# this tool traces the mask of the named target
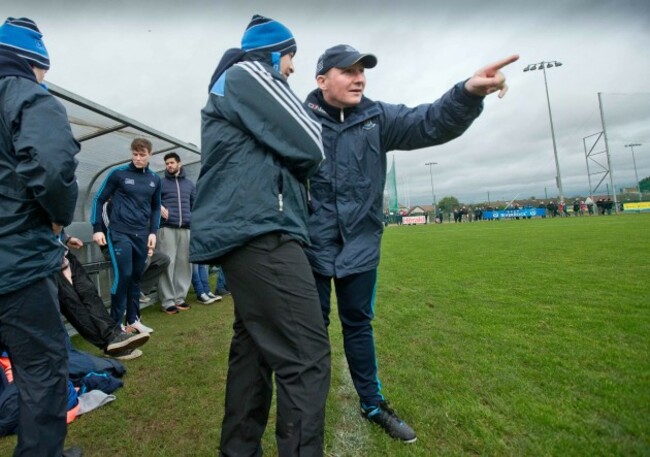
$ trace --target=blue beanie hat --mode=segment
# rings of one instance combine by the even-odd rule
[[[291,52],[295,54],[297,47],[295,39],[290,30],[282,24],[274,20],[258,15],[254,15],[243,36],[241,42],[241,48],[245,51],[266,51],[279,53],[281,56]]]
[[[50,62],[48,53],[42,40],[42,35],[35,22],[27,18],[17,18],[9,17],[0,28],[0,48],[12,52],[21,57],[27,60],[30,65],[46,70],[50,69]]]

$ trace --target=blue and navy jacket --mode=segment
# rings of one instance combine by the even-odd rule
[[[310,181],[310,214],[308,222],[311,245],[306,252],[314,271],[325,276],[343,277],[377,268],[380,257],[380,244],[383,231],[383,194],[387,170],[387,152],[394,150],[411,150],[441,144],[460,136],[481,112],[483,98],[468,93],[460,82],[433,104],[423,104],[414,108],[374,101],[364,97],[356,107],[331,115],[333,107],[327,107],[319,89],[312,92],[306,100],[306,106],[321,123],[326,160]]]
[[[210,263],[259,236],[273,232],[286,234],[304,244],[308,244],[306,181],[317,169],[324,157],[319,123],[312,119],[281,74],[272,66],[270,52],[267,56],[260,54],[247,54],[242,61],[230,67],[215,80],[202,115],[201,169],[197,184],[196,202],[192,210],[193,221],[190,237],[190,262]]]
[[[72,133],[65,108],[38,83],[27,61],[6,50],[0,51],[0,295],[20,289],[59,270],[65,249],[57,240],[52,229],[53,222],[63,226],[69,224],[73,218],[78,191],[75,175],[77,164],[75,157],[80,148]]]
[[[132,162],[128,164],[117,167],[111,170],[101,186],[94,199],[90,220],[94,233],[102,232],[102,207],[110,198],[110,230],[131,234],[141,235],[156,234],[160,221],[161,193],[161,178],[147,167],[139,170]]]
[[[162,204],[168,211],[168,219],[162,219],[161,226],[172,228],[190,228],[191,218],[191,210],[193,206],[195,197],[195,186],[193,182],[186,177],[184,169],[181,167],[178,175],[172,175],[165,171],[165,176],[162,180],[162,185],[161,198]]]

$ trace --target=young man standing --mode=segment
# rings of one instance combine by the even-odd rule
[[[139,304],[140,292],[140,281],[148,254],[152,254],[156,244],[156,235],[159,225],[161,202],[160,204],[161,181],[158,175],[149,169],[149,164],[152,154],[152,144],[148,139],[136,138],[131,143],[131,163],[111,170],[96,195],[92,206],[91,221],[94,231],[93,240],[101,246],[108,245],[114,270],[114,281],[111,291],[111,316],[118,325],[122,324],[126,310],[126,331],[136,331],[142,333],[152,333],[153,329],[144,325],[140,320]],[[110,198],[111,202],[109,218],[110,224],[106,237],[102,230],[102,207]]]
[[[28,18],[8,18],[0,29],[0,169],[0,349],[8,352],[13,368],[14,379],[19,392],[18,440],[14,456],[61,457],[66,433],[67,385],[68,368],[65,329],[59,316],[56,277],[60,272],[65,247],[57,240],[61,227],[72,222],[78,191],[75,175],[79,145],[73,137],[65,109],[41,84],[50,66],[50,60],[37,25]]]
[[[161,208],[162,222],[158,238],[159,250],[170,257],[170,264],[160,277],[158,284],[158,292],[163,311],[169,314],[176,314],[180,311],[189,310],[190,306],[185,301],[189,288],[192,276],[192,269],[189,259],[189,247],[191,212],[195,196],[195,186],[193,182],[186,178],[179,155],[173,151],[164,156],[166,169],[161,188]]]
[[[417,440],[415,431],[397,416],[384,399],[378,374],[372,325],[383,222],[383,192],[386,176],[386,152],[393,150],[409,150],[441,144],[460,136],[481,112],[483,97],[499,90],[502,97],[506,92],[505,79],[499,69],[519,58],[513,56],[482,69],[466,81],[458,83],[438,101],[413,108],[369,100],[363,96],[366,82],[364,69],[376,67],[377,59],[373,54],[362,54],[349,45],[338,45],[326,50],[318,60],[316,74],[317,89],[308,96],[306,104],[322,124],[326,161],[310,182],[312,212],[309,218],[309,231],[312,244],[306,251],[314,272],[325,321],[329,323],[330,299],[333,281],[336,289],[339,315],[342,323],[345,353],[364,417],[380,426],[392,437],[409,443]]]
[[[330,350],[313,277],[302,246],[308,243],[305,181],[316,171],[323,158],[320,125],[312,120],[288,85],[287,79],[293,71],[292,59],[296,51],[296,40],[285,26],[269,18],[254,16],[242,39],[242,48],[227,51],[213,75],[208,102],[202,112],[202,168],[198,182],[190,245],[190,261],[222,265],[234,300],[235,311],[226,390],[226,400],[220,446],[221,456],[261,455],[261,439],[267,422],[273,391],[273,374],[277,388],[276,438],[279,456],[323,456],[325,402],[329,388]]]

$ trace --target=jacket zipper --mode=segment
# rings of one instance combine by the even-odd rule
[[[181,197],[179,183],[178,177],[175,177],[175,181],[177,189],[178,200],[179,218],[179,228],[183,227],[182,226],[182,214],[181,201]]]

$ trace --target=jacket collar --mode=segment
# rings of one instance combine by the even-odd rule
[[[13,53],[5,50],[0,50],[0,78],[11,76],[19,77],[31,80],[38,85],[38,82],[33,71],[27,61]]]
[[[364,96],[359,104],[353,107],[343,109],[343,121],[340,120],[340,113],[341,109],[330,105],[326,102],[320,89],[314,89],[308,96],[306,100],[307,107],[319,117],[328,119],[338,124],[347,123],[348,119],[352,120],[349,122],[356,122],[378,114],[373,108],[376,107],[376,103],[372,100]]]
[[[183,167],[181,167],[179,172],[178,175],[176,175],[170,174],[165,168],[165,177],[169,179],[173,179],[178,178],[180,179],[185,178],[185,171]]]
[[[149,170],[149,165],[142,169],[137,168],[134,164],[133,161],[130,161],[128,166],[129,168],[129,170],[144,174],[148,172]]]

